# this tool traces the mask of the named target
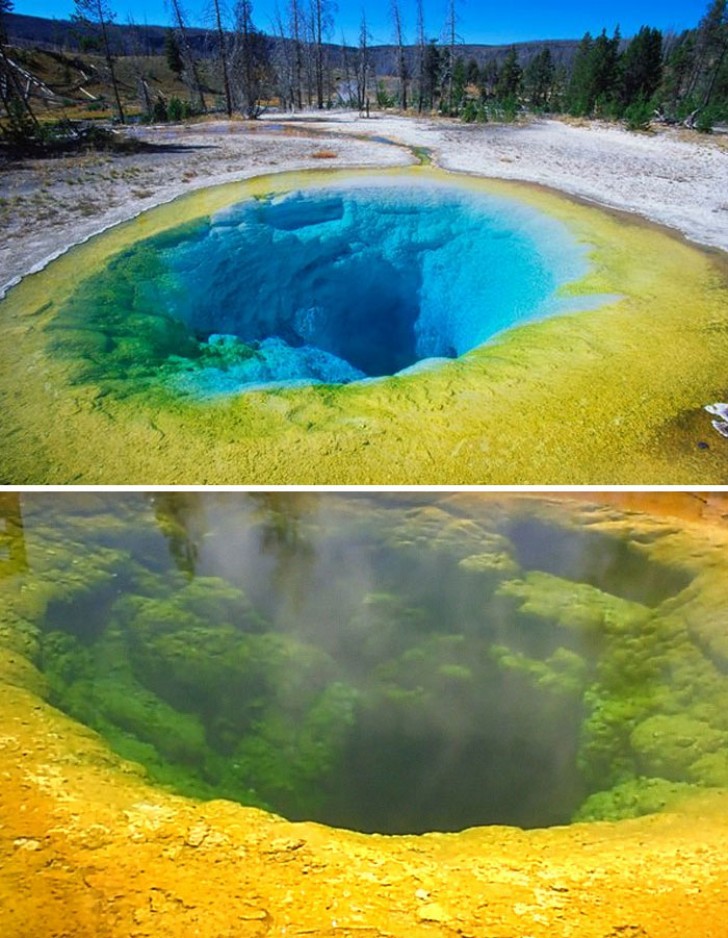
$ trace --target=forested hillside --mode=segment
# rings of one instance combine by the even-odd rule
[[[220,0],[212,0],[213,28],[191,28],[179,0],[170,0],[170,24],[157,26],[119,25],[113,0],[76,0],[73,20],[59,21],[13,14],[11,0],[0,0],[0,120],[4,136],[27,137],[50,119],[94,116],[161,121],[214,112],[253,119],[271,107],[284,111],[352,107],[365,111],[374,107],[447,115],[468,121],[511,120],[521,113],[531,112],[625,120],[632,129],[648,128],[650,121],[681,122],[707,132],[728,118],[728,15],[725,0],[711,0],[699,23],[680,34],[666,34],[646,24],[631,38],[603,31],[597,36],[499,46],[469,45],[460,38],[467,28],[458,15],[455,0],[450,0],[445,24],[425,24],[421,0],[391,0],[392,45],[373,46],[363,8],[357,45],[336,44],[336,7],[331,0],[289,0],[273,31],[265,33],[257,26],[252,2],[238,0],[231,17],[224,14]],[[405,20],[416,23],[414,34],[405,34]]]

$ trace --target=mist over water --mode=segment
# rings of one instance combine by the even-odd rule
[[[88,352],[95,362],[105,350],[110,370],[130,339],[126,325],[134,324],[143,348],[135,357],[135,372],[147,361],[164,365],[166,379],[173,388],[198,396],[214,396],[267,385],[350,382],[381,377],[459,357],[511,326],[570,309],[568,300],[557,297],[558,288],[583,276],[588,270],[586,251],[560,222],[514,199],[484,195],[455,184],[371,179],[243,201],[202,220],[137,243],[111,262],[108,269],[82,286],[53,326],[60,347],[82,352],[90,345],[88,330],[95,322],[106,338],[105,349],[92,342]],[[579,309],[592,307],[600,298],[580,298]]]
[[[166,493],[115,495],[22,496],[24,581],[33,601],[39,664],[46,673],[53,703],[100,731],[118,753],[145,765],[153,779],[184,793],[259,805],[296,819],[312,819],[365,831],[404,833],[498,823],[534,827],[568,822],[572,817],[624,816],[651,811],[694,784],[719,784],[716,754],[728,754],[727,726],[720,705],[728,683],[690,640],[678,608],[695,575],[684,563],[657,558],[650,544],[623,530],[573,521],[564,508],[519,498],[487,498],[467,508],[438,496]],[[668,731],[676,719],[707,733],[687,766],[670,750]],[[664,752],[654,741],[665,734]]]

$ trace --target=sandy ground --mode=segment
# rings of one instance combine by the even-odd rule
[[[458,122],[375,114],[368,120],[348,111],[325,116],[307,115],[287,120],[272,118],[253,123],[219,121],[181,127],[166,126],[129,128],[124,132],[161,148],[155,151],[119,156],[103,154],[35,161],[3,167],[0,176],[0,290],[77,242],[148,208],[195,189],[265,173],[305,168],[408,165],[416,161],[411,148],[426,147],[437,165],[450,170],[541,183],[601,204],[630,211],[675,229],[696,242],[728,250],[728,143],[724,140],[663,129],[654,134],[635,134],[613,126],[594,124],[578,126],[553,120],[517,125],[465,125]]]

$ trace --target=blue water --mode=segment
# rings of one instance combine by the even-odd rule
[[[197,339],[208,344],[214,356],[176,379],[186,390],[207,395],[271,385],[320,382],[343,383],[395,374],[410,368],[459,357],[513,325],[568,309],[568,301],[556,297],[557,288],[584,275],[588,269],[586,251],[560,222],[517,201],[478,194],[452,185],[368,180],[241,202],[215,215],[207,224],[161,240],[159,254],[166,275],[144,286],[147,301],[182,321]]]

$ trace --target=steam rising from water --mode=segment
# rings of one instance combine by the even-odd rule
[[[487,498],[462,510],[457,501],[422,496],[215,495],[175,494],[54,499],[23,496],[32,592],[45,598],[39,607],[40,657],[56,703],[103,732],[116,750],[147,765],[154,778],[194,795],[230,797],[287,814],[360,829],[393,832],[454,829],[490,822],[535,826],[567,822],[576,811],[595,817],[646,810],[696,783],[718,784],[714,759],[709,774],[700,750],[685,767],[654,743],[656,729],[666,733],[677,714],[705,730],[713,754],[724,730],[705,716],[726,686],[689,638],[674,606],[694,576],[688,566],[657,560],[648,543],[619,529],[573,522],[564,509],[527,500]],[[679,664],[704,677],[699,688],[674,687],[666,678]],[[694,714],[690,695],[701,696]]]

